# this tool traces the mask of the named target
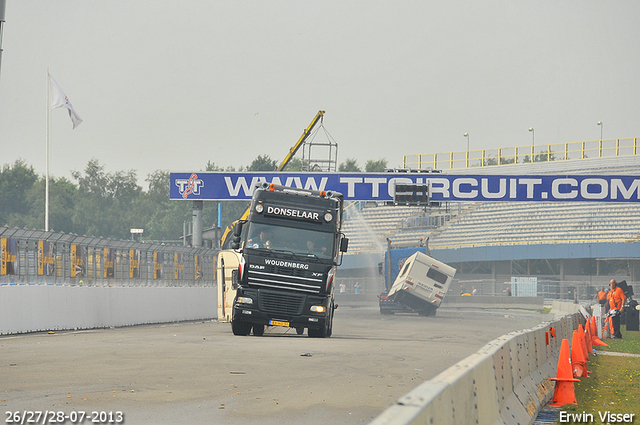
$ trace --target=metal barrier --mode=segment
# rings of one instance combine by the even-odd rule
[[[539,145],[529,145],[494,149],[403,155],[403,168],[426,169],[442,170],[512,164],[528,164],[536,162],[572,160],[577,159],[628,156],[636,155],[638,151],[638,138],[598,140]]]
[[[217,251],[205,248],[198,248],[81,236],[70,234],[4,227],[0,228],[0,285],[23,285],[32,284],[94,286],[215,286],[215,268]]]

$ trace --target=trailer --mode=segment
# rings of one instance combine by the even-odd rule
[[[425,254],[417,251],[407,259],[387,295],[387,299],[405,306],[425,316],[434,316],[437,309],[441,304],[456,273],[456,269]]]

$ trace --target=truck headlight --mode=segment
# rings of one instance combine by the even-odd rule
[[[326,311],[326,307],[325,307],[321,305],[314,305],[313,307],[312,305],[310,309],[312,312],[323,313]]]
[[[333,217],[331,213],[326,213],[324,216],[324,220],[327,222],[330,222],[331,221]]]
[[[256,204],[255,211],[258,213],[262,213],[264,209],[263,205],[262,204],[258,204],[257,206]]]
[[[247,304],[253,304],[253,299],[249,297],[238,297],[237,300],[238,303]]]

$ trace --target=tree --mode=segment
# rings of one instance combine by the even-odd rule
[[[265,154],[266,155],[260,155],[255,159],[253,161],[247,168],[248,171],[275,171],[278,165],[277,160],[272,160],[269,156]]]
[[[368,172],[384,172],[386,168],[387,170],[387,165],[388,161],[385,159],[380,159],[375,161],[373,160],[368,160],[365,165],[365,171]]]
[[[235,167],[231,166],[224,167],[216,165],[214,162],[208,161],[206,166],[205,171],[229,171],[231,172],[235,171]],[[239,171],[243,171],[241,166]]]
[[[339,165],[339,171],[342,172],[361,172],[360,168],[357,164],[357,160],[354,158],[347,158],[344,162]]]
[[[135,170],[110,174],[104,172],[104,167],[99,164],[98,160],[94,158],[88,162],[84,175],[76,171],[71,174],[78,182],[78,200],[73,218],[74,226],[76,232],[87,235],[120,238],[125,239],[129,237],[129,230],[133,227],[131,223],[140,221],[131,211],[142,192],[142,188],[137,183],[137,176]]]
[[[516,160],[512,157],[502,157],[500,158],[500,162],[498,165],[498,157],[486,157],[483,162],[483,166],[505,165],[509,164],[513,164]]]
[[[9,216],[13,214],[18,215],[29,215],[30,211],[30,206],[26,199],[26,194],[37,181],[38,177],[32,166],[27,167],[23,159],[17,159],[13,165],[5,164],[0,171],[0,225],[9,224]]]
[[[132,228],[144,228],[144,238],[152,240],[178,240],[182,234],[184,221],[189,221],[192,217],[192,203],[187,201],[169,200],[170,186],[170,172],[163,170],[157,170],[149,174],[145,180],[149,186],[148,192],[140,195],[131,214],[135,216],[131,223]]]
[[[49,228],[53,231],[69,233],[74,232],[73,216],[78,193],[77,186],[65,178],[54,179],[50,177],[49,216]],[[12,220],[14,226],[22,227],[44,229],[45,217],[45,179],[43,178],[38,180],[26,194],[26,199],[29,205],[29,214],[23,215],[16,215]]]
[[[302,166],[304,165],[302,160],[298,158],[292,158],[287,164],[285,167],[283,171],[302,171],[304,167]]]
[[[541,162],[554,161],[557,159],[553,151],[546,150],[548,151],[543,151],[533,156],[533,162]],[[525,155],[522,162],[525,163],[529,163],[531,162],[531,158],[529,155]]]

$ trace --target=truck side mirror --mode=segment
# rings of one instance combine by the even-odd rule
[[[245,221],[238,221],[235,226],[233,232],[233,237],[232,241],[231,248],[236,250],[240,248],[241,237],[243,225],[244,225]]]
[[[347,252],[349,239],[345,237],[344,236],[341,240],[340,245],[340,252]]]
[[[339,261],[337,263],[333,263],[337,266],[341,266],[342,265],[343,255],[347,251],[348,247],[348,238],[344,237],[344,234],[342,234],[342,237],[340,241],[340,247],[339,251],[340,251]]]

